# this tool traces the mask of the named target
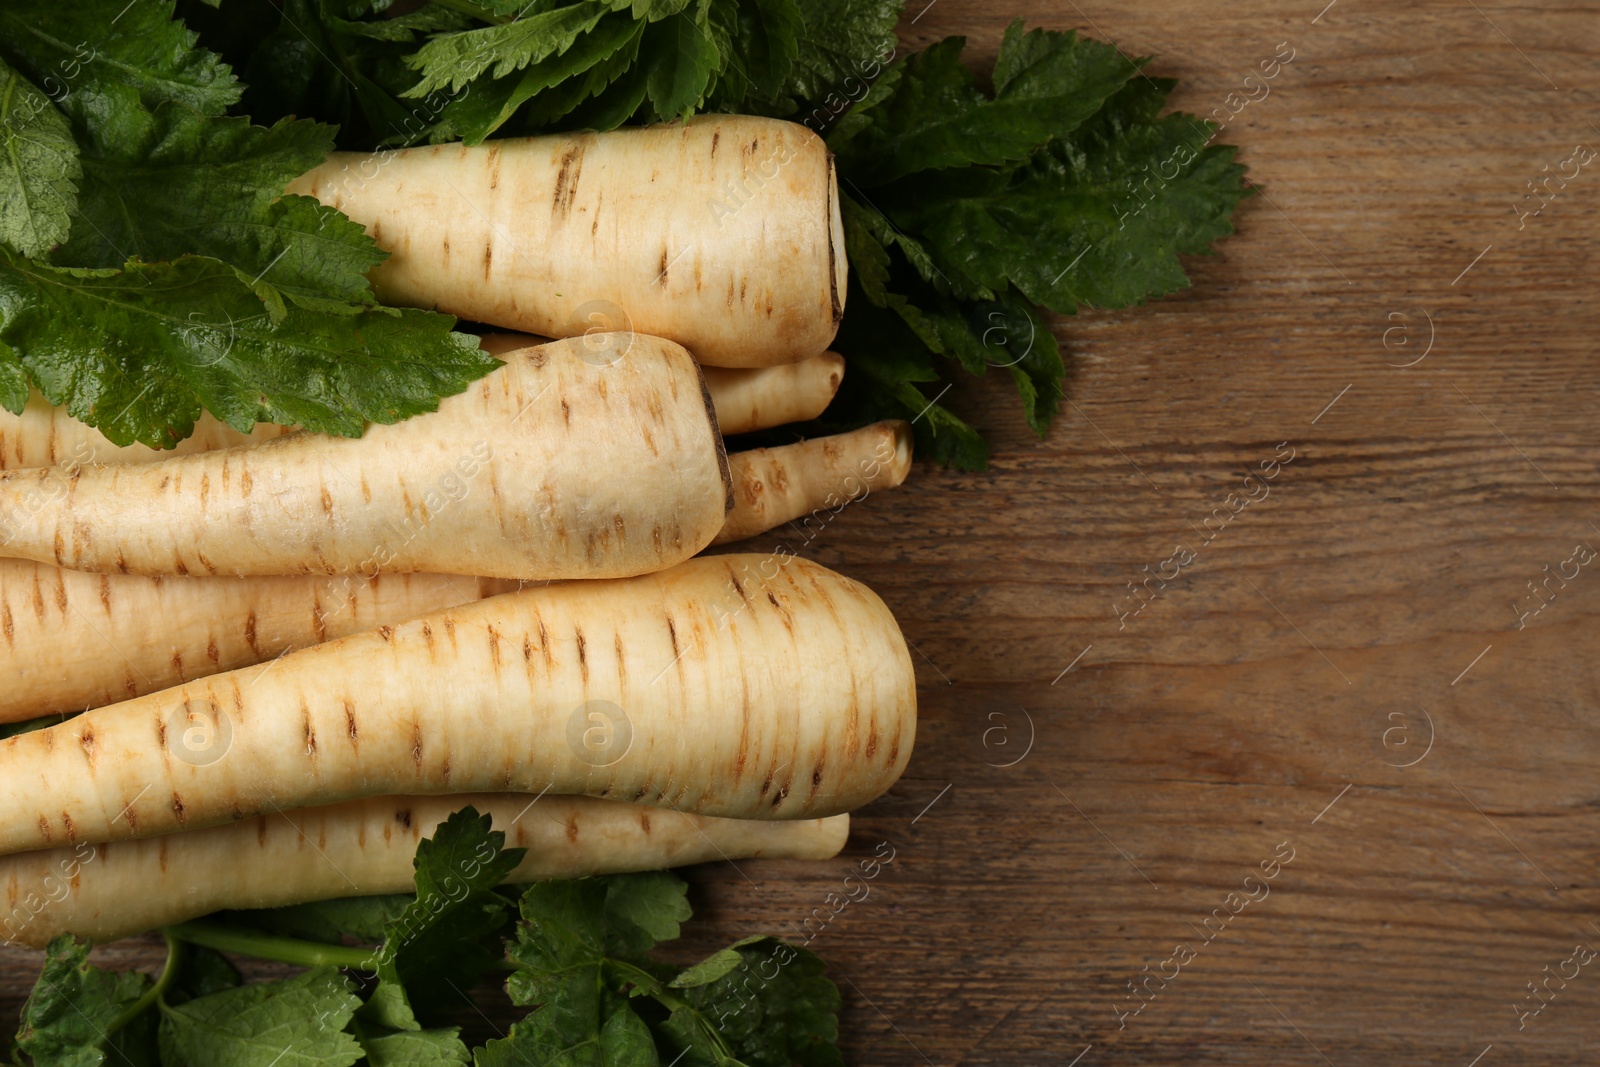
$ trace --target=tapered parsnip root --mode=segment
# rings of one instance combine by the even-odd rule
[[[74,469],[95,464],[148,462],[176,456],[260,443],[293,432],[293,428],[263,422],[250,433],[237,432],[204,412],[196,422],[193,434],[168,450],[155,450],[141,444],[118,447],[93,427],[79,421],[34,392],[20,416],[0,408],[0,471],[36,467],[57,467],[69,476]],[[795,363],[749,370],[703,367],[706,387],[710,393],[721,430],[726,436],[812,419],[821,414],[836,393],[844,373],[844,359],[836,353],[829,352]],[[483,337],[483,348],[502,358],[514,351],[549,342],[519,334],[496,334]]]
[[[720,530],[729,501],[725,456],[698,370],[681,346],[645,335],[617,335],[628,353],[610,363],[596,362],[582,338],[514,352],[507,364],[431,412],[400,424],[371,426],[360,439],[335,438],[298,432],[262,444],[135,464],[0,473],[0,553],[83,570],[145,574],[265,574],[411,572],[465,573],[508,578],[609,577],[660,569],[698,552]]]
[[[0,723],[25,721],[53,714],[80,712],[225,671],[266,662],[287,651],[373,629],[516,589],[517,581],[433,574],[323,575],[271,577],[155,577],[77,572],[28,561],[0,559],[0,718]]]
[[[367,156],[339,153],[289,186],[287,192],[310,195],[358,220],[390,257],[369,275],[383,302],[441,309],[468,319],[548,337],[575,336],[596,328],[633,330],[677,340],[708,365],[742,367],[798,361],[828,348],[841,317],[848,276],[833,161],[822,139],[802,126],[771,119],[720,115],[646,128],[412,148]]]
[[[835,511],[877,489],[902,485],[911,468],[913,439],[909,423],[890,419],[844,434],[801,441],[794,444],[733,454],[730,461],[736,504],[713,544],[723,544],[747,538],[809,514]]]
[[[836,394],[844,374],[845,364],[843,357],[831,351],[793,364],[749,370],[706,367],[704,373],[715,403],[720,428],[726,436],[813,419],[821,415]]]
[[[0,710],[0,723],[24,721],[52,714],[76,712],[167,688],[187,681],[267,661],[287,651],[400,622],[518,588],[515,580],[425,574],[175,577],[92,574],[21,560],[0,559]],[[882,424],[853,433],[729,457],[738,490],[718,543],[749,537],[803,515],[820,514],[873,489],[896,484],[904,478],[910,449]]]
[[[609,582],[570,582],[517,592],[291,653],[265,665],[222,674],[87,713],[62,724],[0,741],[0,854],[170,832],[366,796],[499,790],[604,796],[730,818],[811,818],[850,811],[883,793],[904,769],[915,735],[916,687],[906,642],[884,604],[866,587],[799,558],[734,555],[697,558],[665,572]]]
[[[174,450],[156,450],[140,444],[117,446],[96,429],[70,416],[64,407],[55,407],[35,390],[20,415],[0,409],[0,470],[58,466],[69,470],[95,464],[147,462],[178,454],[208,451],[266,441],[291,432],[291,428],[268,423],[259,423],[251,434],[240,433],[204,412],[196,421],[192,435],[177,444]]]
[[[837,392],[844,375],[845,361],[841,355],[831,351],[792,363],[742,369],[704,366],[703,371],[707,388],[712,396],[720,429],[726,435],[743,433],[816,418],[825,410]],[[482,349],[503,359],[513,351],[542,342],[525,334],[497,333],[481,337]]]
[[[79,845],[0,858],[0,942],[40,948],[66,932],[101,943],[228,909],[270,908],[333,898],[410,891],[416,846],[453,812],[469,804],[492,817],[494,828],[505,833],[507,846],[529,850],[507,881],[517,883],[666,868],[723,859],[777,858],[826,859],[838,854],[848,836],[849,816],[789,822],[735,820],[698,816],[588,797],[478,794],[459,796],[380,797],[305,810],[263,815],[238,823],[135,841]]]

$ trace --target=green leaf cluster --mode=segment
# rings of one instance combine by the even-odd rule
[[[334,144],[334,127],[311,120],[284,118],[265,126],[230,113],[244,91],[230,67],[175,16],[172,0],[83,0],[77,3],[9,0],[0,7],[0,361],[0,405],[18,412],[33,388],[117,442],[169,446],[187,435],[203,409],[242,431],[261,421],[291,422],[324,432],[356,436],[368,422],[393,422],[430,409],[496,365],[447,316],[379,308],[364,275],[385,256],[359,225],[308,197],[282,195],[286,183],[321,161]]]
[[[1081,306],[1121,309],[1188,285],[1179,255],[1207,252],[1212,242],[1230,232],[1232,211],[1247,193],[1231,147],[1210,144],[1215,130],[1191,115],[1160,113],[1174,83],[1143,74],[1144,61],[1069,32],[1025,31],[1020,20],[1008,28],[992,72],[993,91],[982,90],[962,60],[964,38],[951,38],[895,63],[832,130],[828,143],[837,152],[852,282],[839,345],[853,368],[831,416],[846,422],[888,417],[913,418],[922,452],[967,470],[985,466],[989,448],[979,433],[938,400],[953,369],[980,376],[995,368],[1014,380],[1028,425],[1042,436],[1056,415],[1062,397],[1063,359],[1040,309],[1071,315]]]
[[[348,899],[259,912],[224,913],[167,930],[169,957],[160,977],[107,971],[89,962],[89,945],[64,936],[52,945],[13,1042],[12,1062],[27,1067],[352,1067],[493,1067],[538,1064],[542,1067],[791,1067],[840,1067],[836,1043],[839,994],[814,954],[769,937],[748,938],[685,970],[655,962],[656,945],[677,939],[690,914],[685,883],[667,871],[534,884],[517,898],[498,887],[524,858],[470,806],[447,819],[417,850],[414,894]],[[503,1036],[474,1050],[444,1018],[464,1008],[474,987],[509,970],[506,989],[514,1002],[531,1010]],[[302,973],[277,981],[245,982],[223,951],[302,965]]]

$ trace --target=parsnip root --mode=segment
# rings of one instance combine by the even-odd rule
[[[456,796],[380,797],[291,812],[266,814],[237,823],[134,841],[78,845],[0,858],[0,942],[40,948],[67,932],[100,943],[200,917],[216,910],[270,908],[333,898],[407,892],[413,887],[413,857],[419,843],[453,812],[471,804],[505,834],[507,847],[529,850],[507,881],[514,884],[750,858],[826,859],[837,854],[848,836],[849,816],[789,822],[719,819],[586,797],[480,794]]]
[[[628,352],[610,364],[595,363],[584,338],[513,352],[509,362],[431,413],[394,425],[371,426],[360,439],[333,438],[299,431],[258,445],[135,464],[0,473],[0,553],[100,573],[277,575],[311,573],[437,572],[534,579],[622,576],[660,569],[696,553],[720,530],[729,501],[725,456],[698,370],[680,346],[641,334],[614,338]]]
[[[911,468],[913,439],[909,423],[890,419],[844,434],[801,441],[794,444],[733,454],[730,462],[736,505],[712,544],[723,544],[753,536],[809,514],[835,511],[877,489],[902,485]]]
[[[632,330],[676,340],[707,365],[739,367],[795,362],[827,349],[842,317],[848,275],[833,160],[821,138],[801,125],[758,117],[707,115],[682,124],[415,148],[364,155],[336,153],[285,190],[315,197],[363,224],[389,257],[368,276],[382,302],[439,309],[473,320],[546,337],[576,336],[595,329]]]
[[[900,776],[915,735],[916,688],[907,644],[884,604],[867,588],[802,559],[733,554],[696,559],[664,572],[609,582],[568,582],[510,594],[290,653],[269,664],[225,673],[87,713],[66,723],[0,741],[0,854],[149,835],[242,820],[271,810],[307,807],[369,796],[502,790],[596,795],[732,818],[811,818],[850,811],[881,794]]]

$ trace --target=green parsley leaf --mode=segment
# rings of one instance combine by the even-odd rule
[[[362,1046],[346,1030],[361,1002],[334,968],[317,968],[285,981],[252,984],[200,998],[177,1006],[163,1006],[161,1030],[163,1062],[170,1067],[348,1067],[362,1058]]]
[[[209,258],[187,257],[160,264],[130,264],[126,269],[89,271],[44,267],[0,249],[0,357],[24,368],[47,398],[121,445],[137,440],[155,447],[169,446],[189,433],[202,407],[238,430],[248,430],[256,421],[273,421],[346,436],[359,435],[367,421],[389,423],[436,408],[439,396],[455,394],[499,363],[478,350],[475,338],[451,332],[452,318],[425,312],[366,311],[350,316],[329,316],[290,307],[277,322],[270,321],[255,293],[231,266]]]
[[[43,971],[22,1012],[16,1045],[38,1067],[94,1067],[119,1061],[106,1053],[107,1031],[153,984],[147,976],[133,972],[112,974],[88,963],[89,944],[65,935],[49,944]]]
[[[359,224],[310,197],[282,195],[289,181],[320,163],[333,147],[333,129],[310,121],[284,120],[267,129],[243,119],[201,117],[166,108],[151,129],[146,143],[118,158],[91,156],[85,160],[86,182],[71,239],[55,254],[55,263],[79,267],[116,267],[130,259],[167,260],[191,253],[221,259],[301,305],[340,312],[344,301],[373,303],[365,272],[387,257]]]
[[[490,829],[492,819],[467,806],[440,825],[432,837],[421,842],[415,860],[416,898],[397,918],[384,925],[384,944],[375,957],[379,985],[363,1013],[364,1018],[396,1030],[420,1029],[412,1002],[430,1005],[463,995],[499,957],[497,935],[506,925],[510,903],[493,891],[521,861],[527,850],[504,848],[505,834]]]
[[[1177,256],[1205,252],[1213,241],[1232,232],[1231,214],[1245,193],[1231,146],[1207,146],[1212,128],[1191,116],[1178,114],[1119,129],[1107,124],[1058,141],[1007,179],[941,191],[935,175],[919,183],[919,191],[906,196],[894,217],[922,236],[940,260],[988,288],[1001,290],[1011,281],[1032,301],[1067,314],[1083,303],[1119,309],[1187,286],[1188,279]]]
[[[880,76],[893,58],[898,44],[895,29],[901,15],[904,0],[805,0],[797,6],[803,21],[795,43],[795,57],[782,89],[769,100],[770,113],[785,116],[809,108],[817,109],[801,120],[818,132],[846,109],[850,101],[859,99],[867,84]],[[749,77],[760,80],[753,69]]]
[[[675,1010],[663,1028],[680,1050],[688,1050],[684,1064],[728,1062],[713,1055],[704,1040],[704,1022],[712,1023],[739,1062],[754,1067],[840,1067],[844,1061],[835,1043],[838,1035],[837,1013],[841,1002],[837,987],[825,976],[825,966],[816,954],[773,938],[760,937],[744,940],[679,976],[671,985],[683,989],[687,1007]]]
[[[0,239],[28,256],[40,256],[66,237],[76,204],[82,171],[77,147],[67,122],[47,96],[11,68],[0,62]]]
[[[126,135],[137,136],[148,117],[161,105],[172,104],[202,115],[220,115],[240,99],[240,87],[227,66],[213,53],[195,47],[196,36],[173,17],[174,0],[81,0],[66,5],[51,0],[8,0],[0,6],[0,53],[48,93],[79,130],[92,130],[92,139],[102,148]]]
[[[586,0],[538,12],[506,24],[435,36],[406,61],[423,74],[419,83],[405,95],[418,97],[446,88],[458,90],[486,72],[498,78],[568,51],[581,35],[593,29],[610,8],[609,4]]]
[[[459,139],[475,145],[509,121],[525,103],[539,96],[534,118],[540,124],[555,121],[608,86],[635,61],[647,25],[619,12],[604,16],[591,32],[581,35],[565,53],[505,78],[481,79],[473,84],[472,91],[446,107],[430,137],[436,141]]]
[[[870,188],[916,172],[976,164],[1001,165],[1020,163],[1048,141],[1071,131],[1137,72],[1137,66],[1111,46],[1063,33],[1038,30],[1023,32],[1020,19],[1008,28],[994,70],[995,91],[992,98],[977,89],[972,75],[960,61],[966,38],[950,37],[907,59],[893,94],[872,108],[872,123],[843,146],[841,164],[858,184]]]
[[[651,57],[646,66],[646,91],[657,117],[666,121],[685,117],[699,109],[706,97],[713,75],[720,66],[722,56],[707,27],[686,11],[656,22],[647,29],[643,48]]]
[[[369,1067],[465,1067],[470,1061],[471,1054],[455,1029],[420,1031],[397,1031],[370,1035],[362,1034],[359,1039]]]

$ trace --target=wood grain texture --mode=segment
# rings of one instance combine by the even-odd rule
[[[1068,408],[1047,442],[1032,440],[1000,383],[984,383],[961,404],[997,441],[994,468],[977,476],[919,468],[905,488],[846,510],[805,551],[871,584],[893,608],[918,652],[924,727],[907,778],[858,818],[848,854],[831,864],[755,863],[694,869],[697,947],[761,930],[790,935],[878,842],[893,842],[896,861],[814,939],[842,986],[849,1062],[877,1067],[970,1064],[1594,1064],[1600,1042],[1600,961],[1585,968],[1519,1029],[1526,987],[1600,935],[1600,728],[1600,577],[1589,566],[1522,630],[1511,604],[1584,541],[1600,548],[1596,272],[1600,171],[1584,173],[1520,230],[1512,204],[1581,142],[1600,146],[1600,21],[1595,3],[1467,4],[1092,2],[937,0],[903,28],[913,46],[959,31],[989,56],[1010,17],[1113,39],[1181,82],[1177,105],[1207,115],[1285,40],[1297,57],[1224,131],[1264,194],[1246,205],[1219,255],[1192,263],[1193,289],[1144,309],[1088,313],[1057,326],[1072,359]],[[1206,544],[1196,529],[1282,441],[1296,450],[1270,489]],[[1112,606],[1184,541],[1196,561],[1123,627]],[[1195,953],[1135,1017],[1126,983],[1167,962],[1180,942]],[[1281,847],[1294,853],[1262,898],[1231,913],[1230,896]],[[0,1010],[13,1012],[35,964],[7,966]],[[1232,918],[1209,944],[1198,927],[1219,908]],[[113,949],[122,962],[155,962],[151,944]],[[487,1035],[507,1017],[488,1006],[470,1028]]]

